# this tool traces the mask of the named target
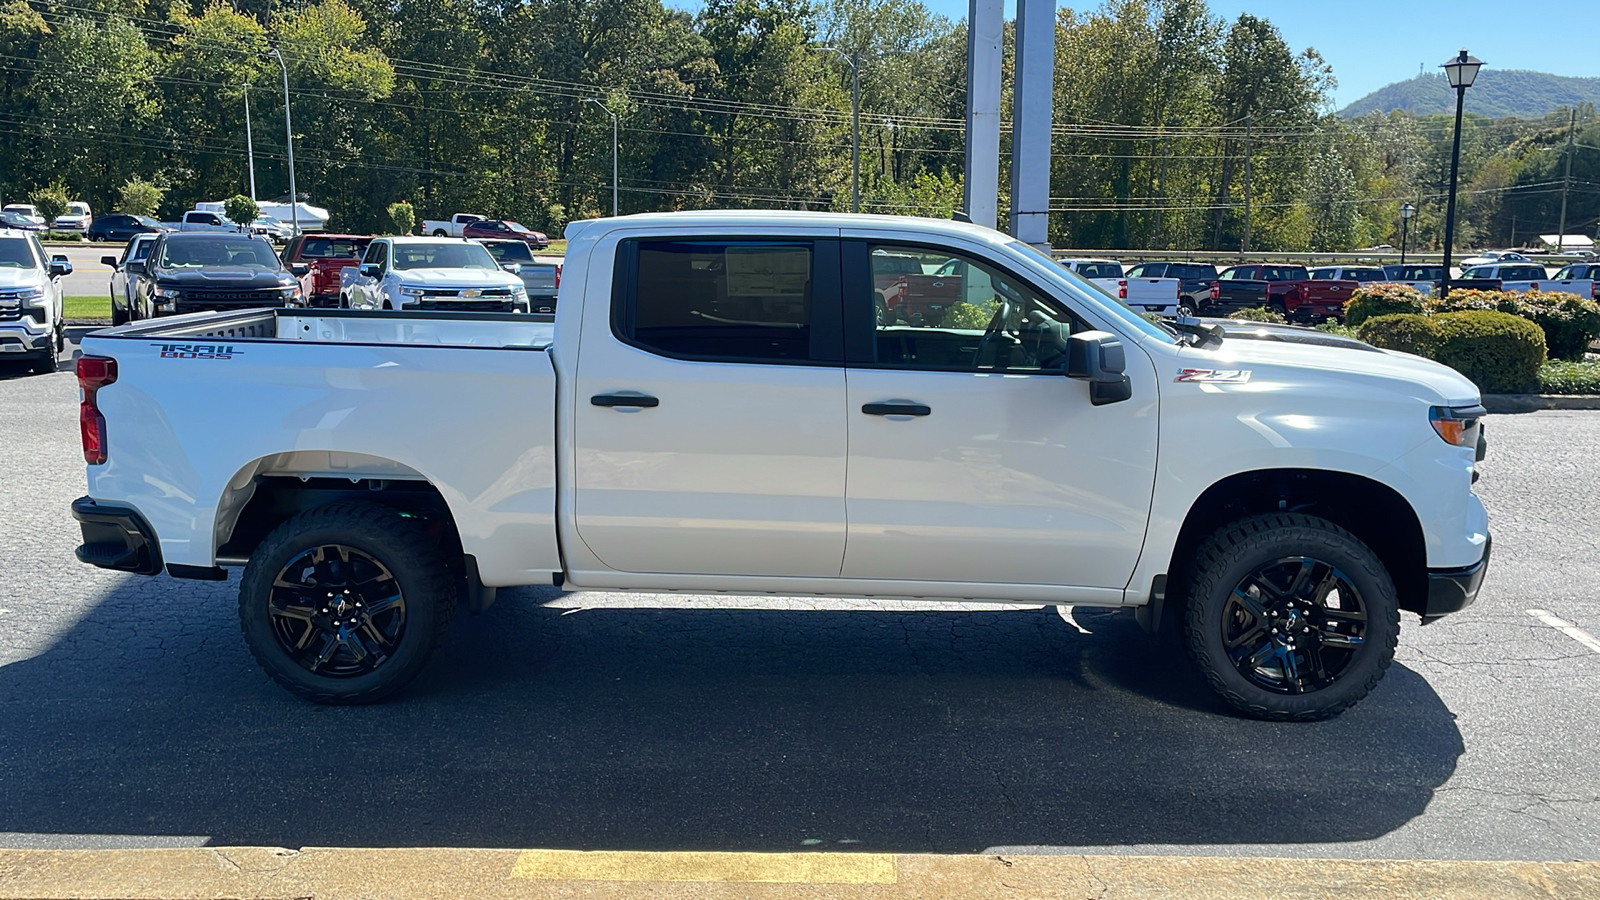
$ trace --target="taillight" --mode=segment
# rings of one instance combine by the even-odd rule
[[[1220,286],[1219,282],[1212,282],[1210,285],[1210,299],[1215,301],[1220,299]]]
[[[117,378],[117,364],[114,358],[82,356],[76,362],[76,373],[82,395],[80,401],[80,429],[83,452],[86,463],[93,465],[104,464],[107,459],[107,431],[106,420],[97,405],[97,390],[115,382]]]
[[[562,272],[563,265],[558,263],[555,267],[555,286],[559,288]]]
[[[1539,282],[1530,282],[1530,291],[1538,291],[1540,288]]]
[[[1127,281],[1119,281],[1119,299],[1127,299],[1128,294],[1127,285]]]

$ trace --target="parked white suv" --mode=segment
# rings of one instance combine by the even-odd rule
[[[528,294],[521,278],[501,267],[481,243],[457,238],[414,237],[389,237],[372,240],[360,266],[341,271],[341,306],[360,309],[439,310],[482,312],[529,312]]]
[[[68,203],[66,212],[56,218],[51,224],[51,230],[59,232],[67,232],[86,233],[93,219],[91,207],[86,203],[79,200]]]
[[[0,232],[0,358],[28,358],[35,372],[44,373],[56,371],[58,356],[64,346],[63,295],[60,278],[71,273],[72,267],[65,256],[49,257],[35,234],[12,230]]]

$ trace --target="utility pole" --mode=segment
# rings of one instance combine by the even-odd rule
[[[277,60],[282,72],[285,108],[285,119],[287,150],[287,162],[289,182],[292,232],[296,235],[300,234],[298,223],[298,198],[295,177],[293,150],[293,138],[289,88],[286,63],[277,47],[272,47],[267,54]]]
[[[1245,118],[1246,130],[1244,149],[1245,157],[1244,180],[1244,237],[1241,247],[1241,256],[1249,253],[1252,233],[1251,218],[1251,139],[1254,114],[1252,113]]]
[[[248,94],[250,86],[247,81],[244,85],[244,102],[247,138],[247,155],[249,175],[250,196],[252,200],[257,200],[257,194],[253,154],[253,142]]]
[[[613,175],[612,184],[613,206],[613,217],[617,217],[619,213],[618,198],[619,185],[618,174],[618,157],[619,153],[618,134],[618,114],[602,101],[595,98],[585,98],[583,102],[594,103],[611,115],[613,123]]]
[[[1570,189],[1572,160],[1574,149],[1576,109],[1570,111],[1568,140],[1566,149],[1565,172],[1562,191],[1561,209],[1558,232],[1558,240],[1557,253],[1564,251],[1564,246],[1568,193]]]
[[[860,213],[860,51],[852,51],[851,56],[852,80],[852,213]]]

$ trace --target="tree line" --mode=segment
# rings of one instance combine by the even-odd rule
[[[409,202],[421,218],[473,210],[557,232],[569,220],[610,212],[613,114],[617,120],[621,212],[726,207],[850,208],[851,62],[860,63],[862,207],[865,211],[945,216],[960,205],[965,113],[965,24],[932,14],[919,0],[709,0],[694,14],[651,0],[70,0],[5,0],[0,18],[0,199],[14,203],[40,192],[62,192],[104,211],[136,201],[172,219],[196,203],[248,192],[245,109],[248,98],[258,197],[286,195],[282,71],[267,50],[277,48],[286,69],[295,131],[296,181],[302,196],[333,211],[332,228],[362,231],[389,229],[391,205]],[[1399,241],[1399,204],[1416,204],[1412,246],[1435,245],[1442,222],[1451,133],[1450,117],[1389,113],[1342,119],[1330,107],[1336,75],[1314,49],[1292,49],[1268,20],[1246,14],[1224,22],[1201,0],[1106,0],[1096,8],[1059,10],[1050,237],[1057,246],[1235,249],[1245,240],[1260,250],[1338,250]],[[1564,181],[1566,119],[1564,112],[1538,121],[1469,116],[1463,136],[1460,244],[1504,244],[1554,230],[1562,186],[1568,186],[1569,230],[1594,229],[1600,206],[1600,127],[1579,132],[1571,182]],[[1006,84],[1014,62],[1007,26]],[[1002,192],[1009,149],[1002,141]]]

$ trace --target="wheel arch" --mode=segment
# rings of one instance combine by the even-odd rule
[[[1226,523],[1247,516],[1273,512],[1297,512],[1324,518],[1351,532],[1376,553],[1395,584],[1401,609],[1422,615],[1428,594],[1425,536],[1420,519],[1408,501],[1392,487],[1362,475],[1314,469],[1266,469],[1233,474],[1213,484],[1198,496],[1186,514],[1168,565],[1166,597],[1174,599],[1173,607],[1181,607],[1190,578],[1189,566],[1202,541]]]

